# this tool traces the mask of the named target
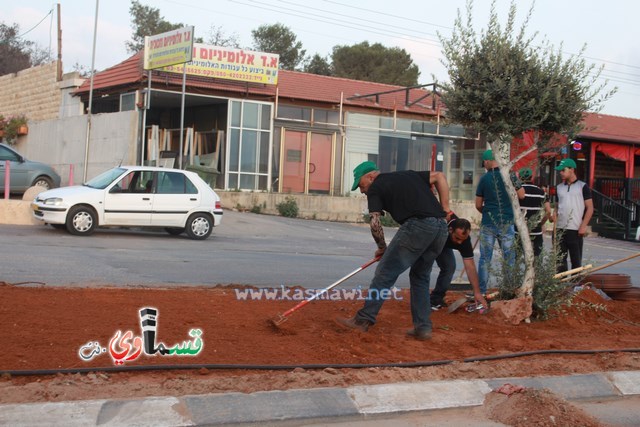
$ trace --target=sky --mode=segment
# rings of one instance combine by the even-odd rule
[[[466,17],[466,0],[314,0],[140,0],[141,4],[158,9],[166,21],[194,26],[195,37],[210,38],[212,26],[219,28],[227,35],[236,35],[242,48],[252,48],[251,31],[262,25],[281,23],[293,31],[309,56],[317,54],[328,57],[335,45],[352,45],[366,41],[406,49],[420,70],[419,84],[448,80],[438,35],[450,37],[458,10]],[[526,31],[530,35],[537,33],[535,44],[541,45],[545,38],[567,56],[577,54],[586,46],[583,56],[587,63],[605,67],[598,83],[608,81],[606,89],[617,88],[617,93],[603,105],[601,113],[640,119],[640,28],[636,20],[640,13],[640,2],[629,0],[537,0]],[[132,37],[130,0],[60,0],[63,64],[65,72],[72,71],[76,64],[87,70],[91,68],[96,10],[98,18],[96,36],[95,69],[99,71],[117,64],[130,56],[124,44]],[[57,55],[57,3],[40,0],[0,0],[1,22],[8,25],[19,24],[22,37]],[[473,7],[473,23],[479,32],[488,22],[491,0],[475,0]],[[531,0],[518,0],[516,23],[519,29],[532,4]],[[496,10],[503,28],[507,19],[510,0],[495,0]]]

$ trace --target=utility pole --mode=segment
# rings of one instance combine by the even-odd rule
[[[62,38],[61,21],[61,17],[60,13],[61,11],[61,7],[60,3],[57,3],[57,60],[57,81],[61,81],[63,72],[62,61]]]
[[[99,0],[96,0],[96,4],[94,28],[93,46],[92,53],[91,71],[90,82],[89,99],[87,119],[87,124],[85,148],[84,168],[83,175],[83,184],[87,179],[87,175],[89,156],[89,150],[91,131],[91,117],[92,111],[93,89],[95,69],[95,53],[96,49],[97,27],[98,20]]]

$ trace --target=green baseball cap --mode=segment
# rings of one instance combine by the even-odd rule
[[[527,167],[523,168],[522,167],[519,171],[519,175],[520,179],[525,180],[526,180],[532,177],[533,173],[531,169]]]
[[[370,172],[378,170],[376,164],[370,161],[365,161],[360,164],[355,168],[353,172],[354,176],[354,182],[351,191],[355,191],[358,187],[360,179],[365,175]]]
[[[564,168],[572,168],[576,170],[577,166],[574,160],[569,158],[564,158],[555,168],[555,170],[560,171],[564,170]]]
[[[482,158],[483,161],[491,160],[495,160],[493,154],[493,152],[490,148],[489,150],[487,150],[483,153]]]

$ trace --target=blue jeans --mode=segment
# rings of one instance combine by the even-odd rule
[[[480,228],[480,256],[478,270],[480,290],[482,294],[486,293],[489,277],[489,271],[492,258],[495,241],[497,240],[502,251],[504,262],[512,266],[515,264],[515,252],[513,248],[515,237],[515,228],[513,224],[500,227],[493,225],[486,225],[482,224]]]
[[[400,227],[388,246],[377,267],[369,289],[373,298],[366,300],[363,308],[357,312],[356,319],[375,323],[379,311],[385,300],[376,296],[383,295],[382,291],[392,287],[401,273],[410,268],[410,281],[411,311],[414,328],[420,332],[432,330],[429,290],[431,269],[434,261],[441,252],[447,238],[448,233],[445,221],[441,218],[410,218]]]
[[[453,249],[445,247],[436,259],[436,263],[440,269],[440,272],[437,278],[435,287],[430,296],[431,304],[434,305],[442,304],[446,293],[452,280],[456,270],[456,261]]]

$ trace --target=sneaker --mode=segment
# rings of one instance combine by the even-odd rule
[[[449,305],[444,302],[438,302],[440,303],[431,304],[431,310],[433,311],[437,311],[444,308],[449,307],[447,306]]]
[[[433,337],[431,331],[420,331],[415,329],[411,329],[406,332],[407,336],[417,339],[422,341],[429,340]]]
[[[358,330],[362,332],[367,332],[372,323],[366,320],[356,319],[355,315],[353,318],[345,318],[339,317],[335,320],[340,324],[349,328]]]

